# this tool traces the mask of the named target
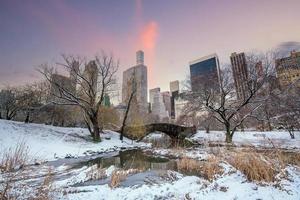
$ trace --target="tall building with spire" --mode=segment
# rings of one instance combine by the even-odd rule
[[[122,102],[123,104],[127,104],[130,94],[131,88],[133,87],[131,79],[135,81],[135,86],[136,92],[134,98],[135,102],[136,102],[134,106],[140,112],[144,113],[148,113],[148,98],[147,93],[148,89],[147,74],[147,68],[144,64],[144,52],[140,50],[136,52],[136,65],[130,68],[123,72],[122,93]]]

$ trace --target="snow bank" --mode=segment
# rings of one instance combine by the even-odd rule
[[[289,133],[285,131],[268,131],[264,132],[252,131],[247,131],[243,132],[236,132],[233,137],[233,143],[237,145],[252,145],[256,147],[273,147],[273,143],[278,148],[296,149],[300,149],[300,132],[296,132],[295,135],[295,139],[291,139]],[[217,142],[223,143],[225,140],[225,132],[219,131],[212,131],[209,133],[205,133],[205,131],[198,131],[191,139],[200,143]]]

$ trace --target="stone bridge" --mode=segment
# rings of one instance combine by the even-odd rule
[[[164,133],[171,137],[172,140],[183,140],[187,137],[189,137],[196,133],[196,127],[189,127],[181,126],[173,124],[165,123],[152,123],[154,124],[149,124],[141,126],[126,126],[124,129],[124,136],[131,139],[140,141],[141,140],[146,136],[151,133],[157,131],[163,132]]]

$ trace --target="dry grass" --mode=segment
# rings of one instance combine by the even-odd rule
[[[265,156],[256,152],[251,151],[249,152],[240,152],[232,153],[230,157],[227,160],[230,164],[240,171],[246,176],[249,181],[258,181],[273,182],[275,179],[275,177],[278,172],[278,168],[274,162],[272,160]]]
[[[219,175],[223,173],[223,169],[219,165],[220,160],[215,157],[211,157],[206,161],[198,161],[193,159],[187,158],[183,158],[177,161],[177,166],[180,172],[181,171],[182,171],[190,173],[194,173],[198,174],[208,180],[211,181],[215,178],[216,178],[216,175]]]
[[[126,179],[127,175],[126,171],[122,170],[117,170],[113,171],[113,172],[111,176],[111,181],[109,186],[112,188],[115,188],[119,186],[122,181]]]
[[[6,200],[23,199],[42,200],[46,200],[53,199],[52,194],[53,189],[52,186],[52,175],[51,170],[47,173],[44,179],[38,187],[33,189],[25,183],[27,182],[21,181],[28,179],[31,175],[30,170],[26,170],[25,165],[31,161],[28,154],[29,150],[25,142],[19,142],[15,147],[7,149],[0,153],[0,171],[2,174],[2,179],[0,182],[0,199]]]
[[[199,161],[192,159],[184,157],[184,158],[181,159],[177,161],[177,166],[180,171],[193,172],[197,171],[196,172],[200,171],[200,167],[201,163]]]
[[[36,190],[34,194],[30,199],[35,200],[49,200],[54,199],[53,194],[54,190],[53,185],[53,177],[51,169],[49,169],[48,173],[41,184]]]
[[[19,177],[24,176],[25,176],[22,172],[20,173],[12,173],[16,170],[22,169],[28,161],[28,148],[25,143],[26,142],[20,142],[13,148],[4,149],[0,154],[0,172],[3,173],[2,179],[0,182],[0,199],[17,199],[20,195],[12,191],[16,186],[15,181],[13,181]]]
[[[277,150],[263,152],[264,155],[273,160],[274,160],[278,161],[282,168],[284,168],[288,165],[295,165],[300,167],[300,153],[298,152],[288,152],[280,150],[277,149]]]
[[[290,152],[276,148],[274,145],[272,149],[258,149],[254,147],[240,148],[225,148],[219,147],[210,148],[210,153],[223,161],[227,162],[240,171],[246,176],[249,181],[254,181],[273,182],[277,181],[276,175],[280,174],[282,175],[286,174],[285,168],[289,165],[293,165],[300,166],[300,152]]]
[[[0,171],[5,172],[10,172],[21,168],[27,163],[29,158],[28,153],[29,151],[27,146],[25,142],[20,142],[13,148],[9,148],[0,153]]]
[[[115,188],[119,186],[121,182],[125,180],[126,179],[128,175],[133,174],[139,173],[140,172],[144,170],[140,169],[133,169],[123,170],[119,169],[121,170],[114,170],[111,176],[111,181],[109,185],[111,188]]]
[[[101,168],[100,168],[96,165],[95,165],[91,167],[90,171],[88,171],[86,175],[89,181],[90,180],[96,180],[103,179],[107,177],[105,169]]]
[[[36,187],[33,187],[27,184],[26,180],[30,178],[30,171],[26,170],[22,170],[22,171],[14,173],[16,172],[9,172],[5,174],[5,179],[4,177],[3,181],[0,186],[1,190],[0,191],[0,199],[7,200],[21,199],[42,200],[47,200],[54,199],[53,194],[54,194],[53,181],[53,175],[51,171],[52,170],[49,170],[44,179],[42,179],[40,184]]]

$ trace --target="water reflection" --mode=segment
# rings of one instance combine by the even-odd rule
[[[157,157],[145,154],[142,150],[138,149],[133,150],[121,151],[120,150],[119,155],[107,158],[98,158],[81,163],[82,165],[86,165],[90,166],[95,164],[100,168],[107,168],[113,165],[119,168],[126,169],[130,169],[135,168],[133,169],[154,170],[177,170],[177,165],[175,160],[171,160],[166,158]]]

